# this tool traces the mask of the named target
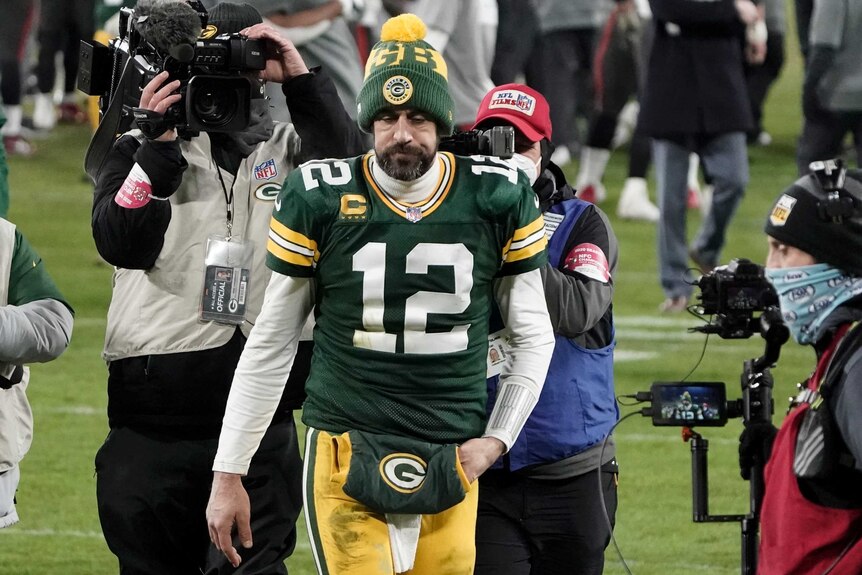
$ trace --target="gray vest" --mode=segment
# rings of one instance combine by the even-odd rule
[[[189,164],[179,188],[170,198],[172,214],[162,250],[153,267],[147,270],[115,269],[113,293],[108,313],[106,338],[103,356],[108,361],[134,356],[195,351],[216,348],[228,342],[235,330],[234,326],[198,320],[205,271],[204,258],[208,236],[227,234],[225,195],[211,154],[209,137],[205,133],[181,144],[183,155]],[[273,203],[288,173],[294,166],[294,157],[299,148],[299,138],[291,124],[276,123],[273,135],[240,164],[236,178],[222,169],[225,188],[234,192],[232,235],[255,245],[247,303],[246,322],[241,329],[247,335],[259,312],[270,273],[265,264],[266,246]]]

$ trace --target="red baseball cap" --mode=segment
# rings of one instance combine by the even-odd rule
[[[513,125],[529,139],[534,142],[544,138],[551,141],[552,129],[548,104],[544,96],[535,90],[525,85],[512,83],[495,87],[485,95],[478,111],[473,129],[491,119],[501,119]]]

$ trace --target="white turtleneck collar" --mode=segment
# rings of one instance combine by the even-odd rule
[[[417,179],[412,181],[403,181],[388,176],[378,164],[374,155],[371,159],[371,175],[381,188],[394,199],[404,204],[414,204],[422,201],[434,193],[440,178],[441,167],[439,157],[437,155],[429,170]]]

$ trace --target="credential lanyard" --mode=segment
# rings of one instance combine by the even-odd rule
[[[234,195],[234,187],[237,177],[235,176],[229,191],[225,185],[221,171],[221,169],[213,157],[213,162],[216,168],[226,204],[226,222],[227,232],[226,236],[229,242],[232,236],[232,222]]]

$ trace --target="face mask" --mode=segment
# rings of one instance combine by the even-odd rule
[[[778,294],[780,307],[784,321],[790,330],[793,337],[799,344],[809,344],[815,342],[820,327],[825,319],[839,306],[862,292],[862,278],[850,276],[828,264],[814,264],[814,265],[780,268],[765,268],[765,275]]]
[[[540,159],[535,162],[523,154],[514,153],[511,159],[512,162],[516,168],[522,170],[528,178],[531,186],[534,184],[538,177],[539,173],[539,166],[541,159]]]

